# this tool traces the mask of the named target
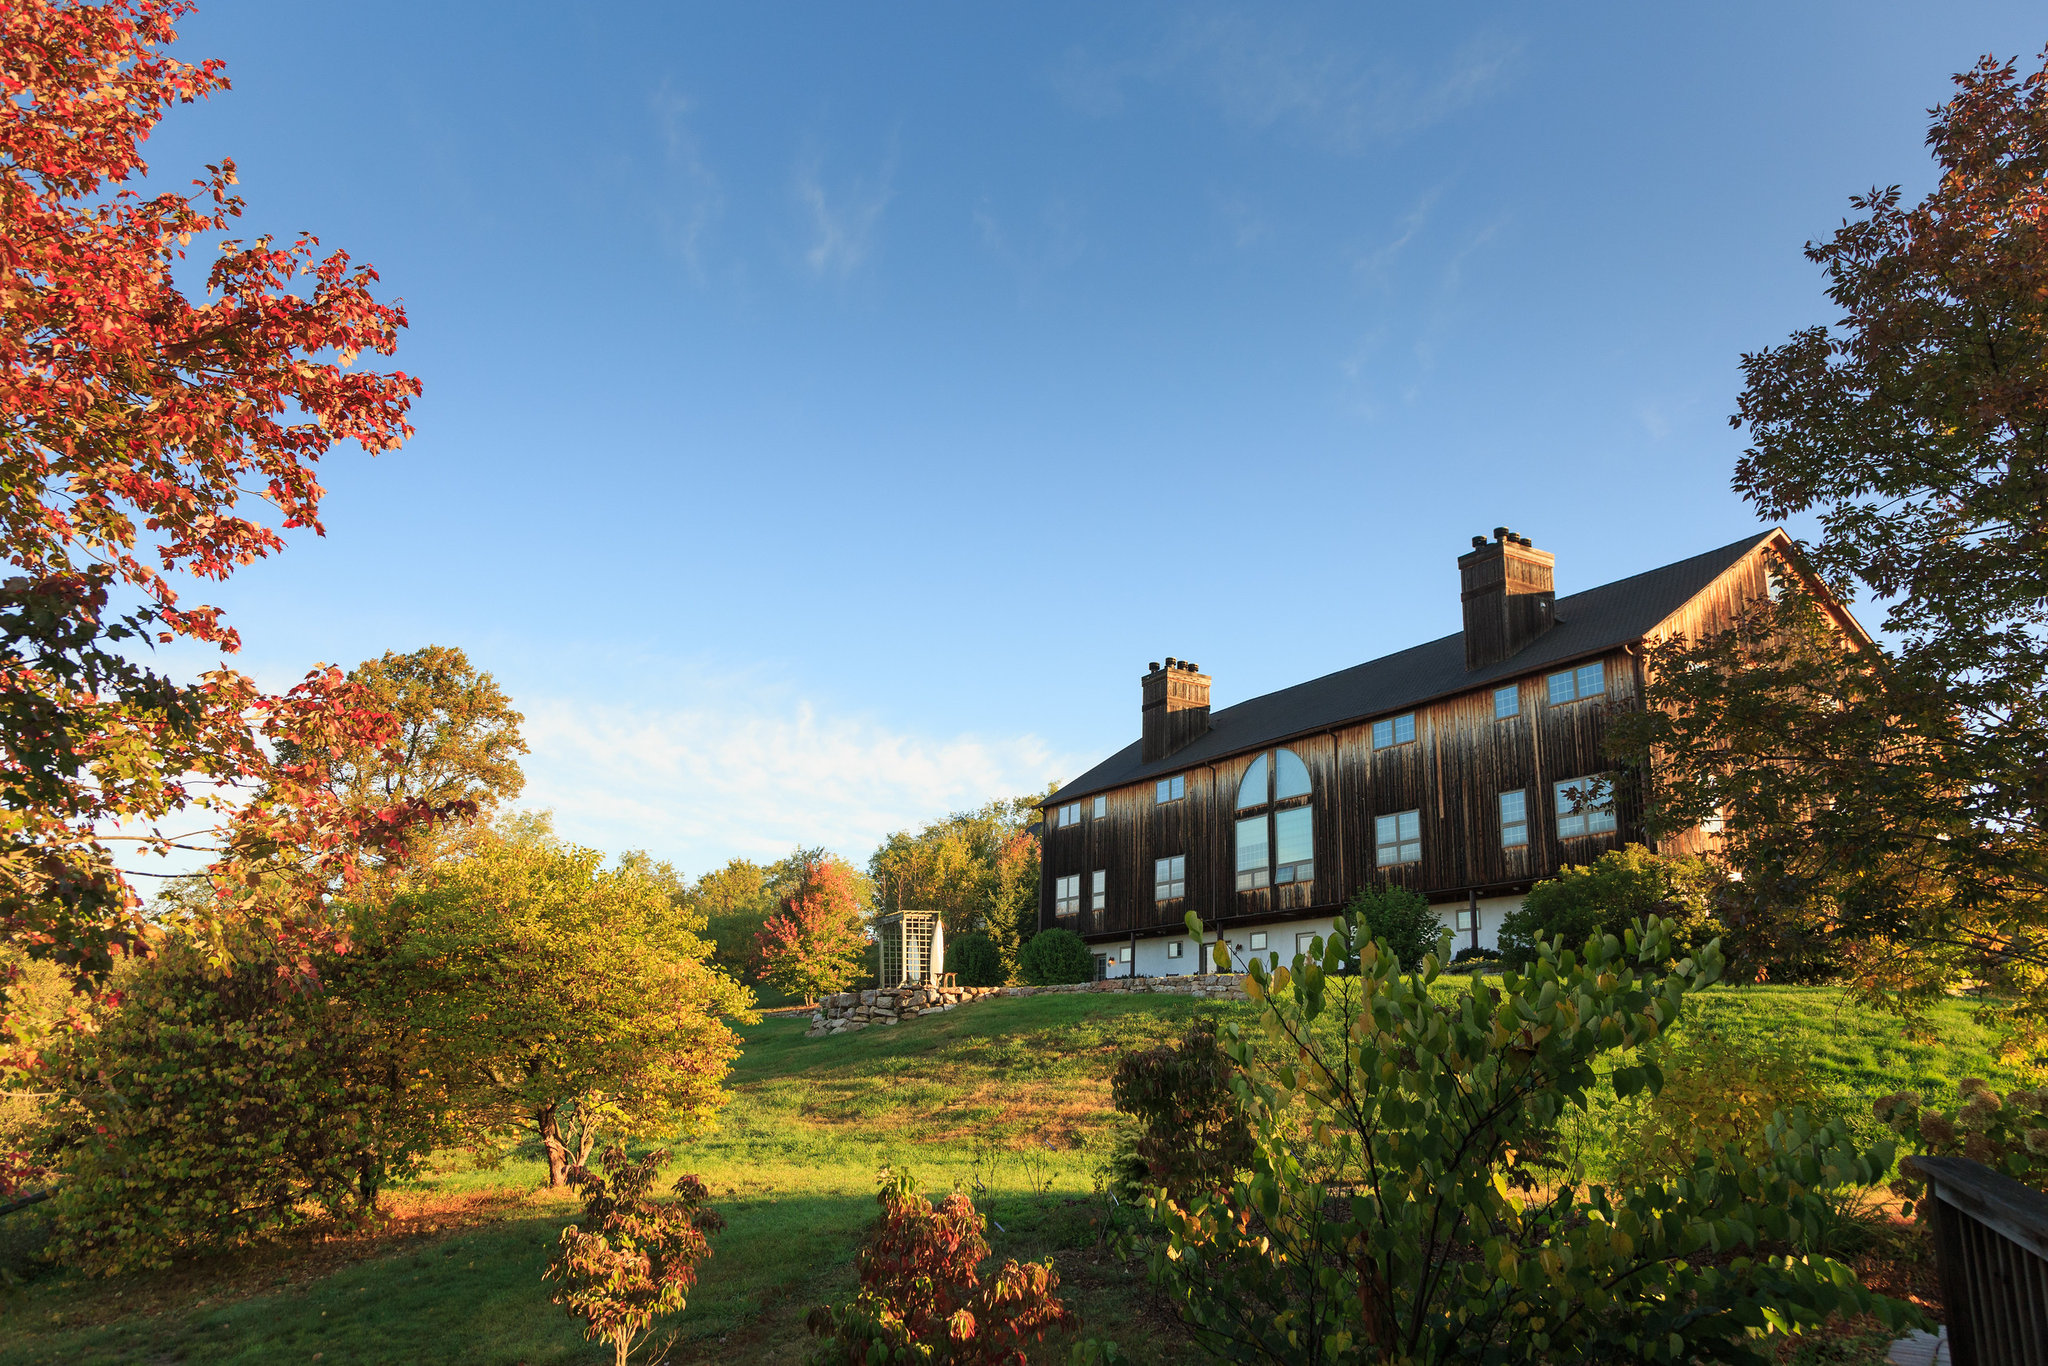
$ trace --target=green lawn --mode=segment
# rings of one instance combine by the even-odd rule
[[[804,1040],[805,1019],[782,1017],[751,1027],[719,1129],[682,1147],[677,1165],[702,1175],[729,1224],[678,1327],[677,1362],[791,1362],[805,1354],[804,1316],[813,1305],[851,1289],[858,1233],[872,1216],[875,1171],[907,1163],[931,1192],[980,1183],[998,1256],[1057,1257],[1068,1297],[1091,1335],[1115,1337],[1141,1363],[1188,1359],[1176,1327],[1134,1272],[1096,1254],[1091,1171],[1105,1153],[1110,1122],[1107,1075],[1119,1050],[1171,1038],[1196,1011],[1248,1017],[1249,1007],[1199,1003],[1178,996],[1048,995],[980,1003],[941,1017],[824,1040]],[[573,1201],[535,1191],[540,1165],[516,1160],[493,1172],[448,1170],[421,1184],[418,1196],[452,1203],[494,1189],[501,1208],[481,1226],[415,1236],[371,1258],[309,1273],[284,1253],[160,1277],[90,1284],[10,1258],[28,1280],[0,1294],[0,1366],[22,1363],[505,1363],[596,1362],[604,1358],[549,1301],[538,1275]],[[1894,1021],[1849,1006],[1830,988],[1717,988],[1699,998],[1696,1020],[1731,1037],[1790,1039],[1809,1052],[1826,1092],[1850,1115],[1867,1116],[1869,1098],[1904,1086],[1949,1099],[1964,1075],[2003,1077],[1968,1002],[1937,1007],[1924,1038],[1908,1038]],[[34,1212],[0,1221],[0,1268],[11,1264],[6,1244],[32,1236]]]

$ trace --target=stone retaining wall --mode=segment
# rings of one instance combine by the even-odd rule
[[[806,1037],[820,1037],[867,1028],[871,1025],[887,1025],[952,1010],[975,1001],[995,996],[1025,997],[1040,994],[1095,992],[1163,993],[1231,1000],[1246,1000],[1241,977],[1232,973],[1143,978],[1113,978],[1072,985],[996,987],[907,987],[841,993],[821,999]]]

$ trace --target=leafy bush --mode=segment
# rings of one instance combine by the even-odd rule
[[[1052,1264],[1006,1261],[992,1281],[984,1283],[978,1268],[990,1251],[983,1235],[984,1221],[966,1195],[955,1191],[935,1210],[916,1190],[910,1172],[892,1175],[885,1170],[878,1198],[882,1210],[857,1258],[861,1289],[845,1304],[815,1308],[807,1320],[811,1333],[828,1340],[812,1358],[813,1366],[910,1366],[1010,1366],[1025,1359],[1020,1347],[1026,1337],[1041,1339],[1048,1328],[1076,1328],[1079,1321],[1056,1298],[1059,1277]]]
[[[232,1248],[320,1218],[350,1220],[369,1214],[386,1182],[414,1171],[426,1152],[452,1137],[438,1093],[356,1003],[334,987],[349,971],[340,959],[318,963],[327,986],[314,986],[280,962],[244,961],[231,977],[216,971],[195,947],[175,939],[123,976],[93,1029],[76,1030],[48,1049],[44,1080],[65,1099],[53,1138],[59,1171],[54,1248],[60,1259],[92,1274],[166,1266],[179,1255]]]
[[[947,939],[944,964],[962,986],[989,987],[1004,985],[1007,975],[1000,951],[995,943],[985,932],[971,931]]]
[[[697,1176],[683,1175],[665,1199],[648,1194],[671,1155],[662,1149],[630,1162],[622,1144],[614,1142],[599,1159],[608,1176],[598,1176],[579,1163],[570,1170],[569,1182],[584,1192],[583,1219],[561,1230],[558,1250],[543,1276],[563,1283],[553,1301],[584,1322],[584,1338],[613,1347],[615,1366],[626,1366],[629,1355],[651,1330],[654,1318],[684,1310],[688,1290],[696,1283],[698,1263],[711,1255],[707,1234],[724,1228],[722,1217],[702,1205],[708,1193]]]
[[[1163,1186],[1174,1199],[1184,1202],[1197,1192],[1221,1190],[1251,1158],[1250,1134],[1232,1084],[1237,1069],[1221,1048],[1214,1019],[1202,1018],[1191,1021],[1179,1042],[1121,1055],[1112,1077],[1114,1108],[1138,1122],[1136,1139],[1112,1160],[1115,1177],[1127,1198],[1142,1198],[1143,1193]]]
[[[1980,1162],[2035,1189],[2048,1190],[2048,1090],[2015,1089],[2002,1097],[1979,1078],[1966,1078],[1961,1084],[1962,1104],[1951,1110],[1924,1109],[1916,1092],[1901,1092],[1881,1098],[1873,1104],[1875,1115],[1893,1131],[1911,1140],[1927,1155],[1960,1156]],[[1909,1170],[1896,1188],[1913,1199],[1919,1196],[1919,1183]]]
[[[1675,1180],[1612,1189],[1564,1181],[1539,1191],[1523,1156],[1567,1108],[1587,1105],[1603,1053],[1625,1056],[1678,1025],[1685,995],[1719,975],[1718,949],[1675,963],[1671,929],[1653,919],[1625,938],[1590,938],[1581,955],[1542,945],[1528,975],[1504,972],[1501,988],[1436,999],[1434,964],[1405,977],[1348,910],[1315,958],[1270,973],[1254,961],[1246,985],[1261,1016],[1254,1027],[1230,1025],[1223,1038],[1252,1135],[1253,1159],[1222,1193],[1155,1197],[1150,1208],[1167,1236],[1153,1263],[1204,1348],[1228,1359],[1293,1363],[1396,1359],[1419,1366],[1456,1361],[1768,1362],[1767,1345],[1749,1334],[1814,1329],[1836,1312],[1871,1312],[1889,1325],[1925,1322],[1917,1310],[1866,1291],[1848,1268],[1813,1252],[1830,1216],[1826,1191],[1875,1181],[1891,1160],[1889,1145],[1859,1154],[1842,1129],[1796,1113],[1769,1126],[1765,1161],[1702,1162]],[[1662,1085],[1655,1066],[1620,1066],[1609,1077],[1619,1097]],[[1252,1039],[1269,1040],[1278,1058],[1260,1067]]]
[[[1762,1164],[1770,1157],[1765,1135],[1775,1116],[1801,1110],[1826,1118],[1830,1106],[1807,1060],[1788,1045],[1749,1045],[1712,1033],[1678,1035],[1669,1043],[1646,1051],[1663,1078],[1661,1088],[1639,1094],[1616,1139],[1614,1165],[1617,1172],[1672,1180],[1690,1171],[1701,1154],[1720,1154],[1734,1144],[1749,1164]]]
[[[1423,896],[1407,888],[1382,885],[1365,887],[1351,899],[1345,911],[1360,923],[1367,938],[1387,945],[1396,955],[1404,968],[1414,968],[1429,953],[1438,951],[1445,933],[1444,926]]]
[[[1538,936],[1576,945],[1595,935],[1621,936],[1634,921],[1655,915],[1670,928],[1676,952],[1698,947],[1724,932],[1714,914],[1721,878],[1704,860],[1691,856],[1660,856],[1637,844],[1602,854],[1592,865],[1562,868],[1557,877],[1536,884],[1517,910],[1504,917],[1498,940],[1504,959],[1519,966],[1533,962]]]
[[[1468,947],[1457,952],[1453,957],[1448,972],[1479,974],[1492,970],[1503,961],[1499,950],[1476,947]]]
[[[1020,973],[1027,984],[1040,986],[1086,982],[1092,978],[1094,969],[1093,956],[1084,940],[1070,931],[1055,926],[1041,931],[1026,942],[1019,956]]]

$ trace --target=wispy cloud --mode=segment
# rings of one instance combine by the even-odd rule
[[[1361,252],[1355,263],[1360,274],[1375,283],[1384,284],[1394,263],[1422,234],[1445,189],[1439,185],[1426,190],[1396,223],[1394,236]]]
[[[708,164],[688,119],[693,107],[689,98],[665,82],[648,103],[664,153],[663,195],[657,210],[665,242],[683,261],[694,279],[701,283],[705,275],[704,253],[711,228],[723,214],[727,203],[721,183]]]
[[[1016,277],[1021,291],[1029,296],[1050,277],[1078,261],[1087,246],[1077,211],[1061,197],[1045,201],[1033,219],[1026,219],[1021,225],[1005,219],[985,196],[972,213],[983,247]]]
[[[895,158],[892,151],[872,179],[858,176],[835,187],[826,185],[823,154],[812,151],[799,161],[793,180],[793,192],[808,221],[811,241],[803,256],[811,272],[820,277],[846,277],[861,266],[870,255],[882,216],[891,198]]]
[[[1188,11],[1145,52],[1108,60],[1080,48],[1069,50],[1049,75],[1054,92],[1071,110],[1096,118],[1119,113],[1136,87],[1170,85],[1189,89],[1217,107],[1229,122],[1254,130],[1290,128],[1339,152],[1354,152],[1425,129],[1484,99],[1505,79],[1523,44],[1497,28],[1475,34],[1431,68],[1378,57],[1328,33],[1262,9],[1231,6]]]
[[[862,860],[887,833],[1002,796],[1020,795],[1079,770],[1079,760],[1057,754],[1034,736],[928,735],[889,728],[871,720],[823,712],[803,699],[762,701],[727,695],[680,707],[584,703],[567,699],[525,699],[525,735],[532,749],[522,806],[552,809],[563,835],[611,851],[642,846],[696,874],[733,856],[776,857],[799,844],[823,846]]]

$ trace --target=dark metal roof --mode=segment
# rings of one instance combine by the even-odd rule
[[[1209,732],[1165,758],[1145,765],[1137,739],[1047,798],[1048,805],[1210,762],[1287,738],[1407,708],[1638,641],[1756,547],[1780,533],[1772,530],[1669,565],[1555,600],[1555,626],[1506,662],[1467,672],[1461,632],[1212,712]]]

